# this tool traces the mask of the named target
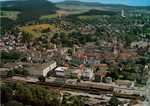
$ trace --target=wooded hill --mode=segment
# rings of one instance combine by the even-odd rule
[[[17,11],[22,12],[18,15],[18,19],[21,20],[26,21],[24,22],[28,21],[31,21],[38,18],[43,15],[46,15],[51,14],[56,12],[54,11],[60,9],[56,7],[55,4],[46,0],[28,0],[26,1],[11,1],[1,2],[1,10],[10,11]],[[19,22],[20,24],[20,21]]]

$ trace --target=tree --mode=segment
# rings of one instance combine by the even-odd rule
[[[68,53],[72,55],[73,51],[72,49],[68,49]]]
[[[15,75],[16,74],[21,74],[22,73],[22,69],[20,68],[15,68],[13,70]]]
[[[16,88],[16,94],[14,95],[14,99],[22,103],[28,105],[26,104],[31,104],[33,99],[32,90],[31,92],[30,88],[24,85],[20,84],[18,84]]]
[[[13,100],[9,101],[9,102],[4,105],[6,106],[25,106],[23,104],[15,100]]]
[[[26,69],[22,69],[22,75],[26,77],[27,75],[28,77],[29,73]]]
[[[54,72],[52,71],[54,70],[50,71],[47,73],[47,77],[50,77]]]
[[[140,58],[140,62],[143,66],[144,65],[147,63],[147,59],[145,58]]]
[[[77,79],[77,82],[81,82],[81,80],[79,79]]]
[[[38,77],[39,81],[44,82],[45,82],[46,78],[45,77],[41,75],[41,76]]]
[[[32,105],[35,106],[49,106],[50,104],[49,97],[47,91],[45,89],[37,87],[33,87],[29,89],[32,91],[33,98],[32,101]]]
[[[12,94],[13,96],[12,91],[13,90],[9,87],[5,85],[1,87],[1,97],[2,95],[1,100],[2,103],[6,103],[10,100],[12,99]]]
[[[15,71],[11,70],[7,73],[7,77],[13,77],[14,76],[14,72]]]
[[[118,97],[111,97],[110,101],[109,102],[110,105],[113,106],[117,106],[121,103],[120,102],[117,98]]]

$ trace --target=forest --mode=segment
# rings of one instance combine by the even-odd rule
[[[54,11],[59,9],[59,8],[55,6],[55,4],[46,0],[29,0],[27,1],[13,1],[1,2],[1,10],[8,11],[17,11],[21,12],[18,16],[17,20],[13,20],[6,18],[2,18],[1,21],[2,25],[1,30],[4,31],[2,30],[7,30],[7,29],[9,30],[13,27],[11,26],[18,25],[23,25],[28,22],[39,19],[41,17],[39,16],[50,14],[52,14],[56,12]]]

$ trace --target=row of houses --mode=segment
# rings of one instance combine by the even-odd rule
[[[85,53],[81,53],[77,52],[73,54],[72,61],[73,64],[77,64],[92,65],[97,65],[101,63],[102,62],[110,63],[117,62],[130,61],[135,62],[139,60],[139,58],[142,58],[135,52],[133,52],[129,50],[120,51],[119,53],[116,51],[112,52],[99,50],[86,50]]]

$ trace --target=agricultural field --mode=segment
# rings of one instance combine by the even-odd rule
[[[18,14],[20,14],[20,12],[18,11],[0,11],[0,15],[1,13],[0,18],[9,18],[15,20],[17,19]]]
[[[49,19],[58,17],[60,14],[51,14],[49,15],[44,15],[39,18],[42,19],[47,19],[48,18]]]
[[[52,37],[54,36],[54,32],[55,34],[56,32],[68,34],[77,31],[75,30],[66,31],[61,29],[62,28],[52,26],[52,25],[45,24],[42,24],[38,25],[26,26],[20,27],[21,30],[32,35],[36,38],[40,37],[42,35],[48,35]],[[52,30],[50,32],[44,33],[34,31],[34,29],[41,30],[46,29],[49,28]]]

